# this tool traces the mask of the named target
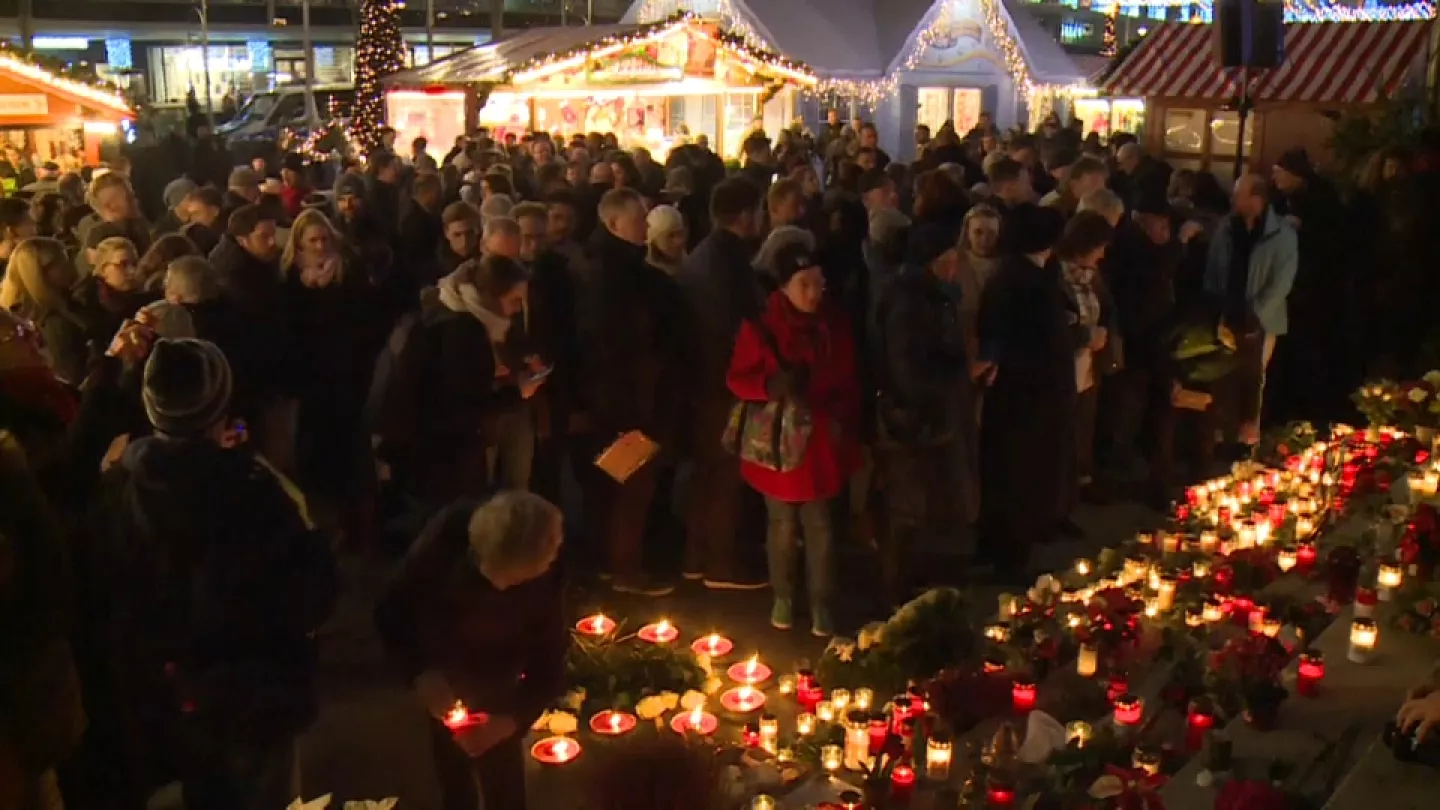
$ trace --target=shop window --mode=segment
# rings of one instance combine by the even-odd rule
[[[1204,145],[1206,118],[1206,112],[1200,109],[1166,109],[1164,121],[1164,152],[1173,153],[1201,155]]]
[[[935,134],[951,116],[950,97],[950,88],[919,88],[917,94],[917,125],[925,125]]]
[[[977,125],[983,104],[982,91],[978,88],[956,88],[953,92],[954,96],[953,113],[952,119],[957,133],[962,137]]]
[[[1217,158],[1232,158],[1236,153],[1237,140],[1239,136],[1239,114],[1234,111],[1217,111],[1212,116],[1210,123],[1210,154]],[[1245,156],[1252,155],[1256,122],[1255,116],[1252,115],[1246,123],[1244,147]]]

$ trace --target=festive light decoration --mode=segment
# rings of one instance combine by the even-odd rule
[[[355,106],[351,125],[352,135],[358,142],[362,153],[367,154],[380,145],[380,130],[385,120],[385,106],[380,82],[382,78],[403,68],[406,60],[406,53],[400,27],[398,13],[402,5],[394,0],[363,0],[360,11],[360,26],[355,46]]]
[[[1116,26],[1116,19],[1118,12],[1118,5],[1112,4],[1106,9],[1103,33],[1101,56],[1112,57],[1117,53],[1118,42]]]
[[[134,114],[124,100],[116,93],[93,84],[62,76],[58,73],[40,65],[20,52],[0,47],[0,68],[14,73],[27,80],[76,96],[103,107],[110,112],[130,118]]]

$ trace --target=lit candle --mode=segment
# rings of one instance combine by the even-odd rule
[[[773,672],[769,667],[758,661],[758,655],[750,657],[747,661],[734,664],[727,671],[727,675],[732,681],[748,685],[753,685],[761,683],[769,679]]]
[[[562,765],[577,758],[581,752],[581,747],[578,742],[563,736],[544,738],[532,746],[531,753],[532,757],[543,764],[556,765]]]
[[[1083,577],[1089,576],[1092,570],[1092,565],[1090,560],[1083,558],[1075,560],[1074,570],[1077,574]]]
[[[816,718],[821,722],[830,723],[834,721],[835,715],[834,705],[829,701],[822,701],[816,705],[815,714]]]
[[[1304,543],[1297,548],[1297,571],[1301,574],[1306,574],[1312,569],[1318,558],[1318,552],[1314,544],[1310,543]]]
[[[695,640],[690,647],[696,655],[706,655],[712,658],[725,656],[733,650],[733,643],[730,639],[713,632],[711,634]]]
[[[1378,641],[1379,631],[1379,626],[1373,619],[1363,618],[1357,618],[1352,622],[1348,659],[1354,663],[1362,664],[1369,663],[1373,658]]]
[[[1187,715],[1186,745],[1189,750],[1194,751],[1200,750],[1206,733],[1214,728],[1216,720],[1215,714],[1208,701],[1197,700],[1190,703]]]
[[[1161,534],[1161,545],[1162,553],[1167,554],[1173,554],[1178,553],[1180,544],[1181,536],[1176,533],[1166,532]]]
[[[1427,497],[1435,497],[1440,491],[1440,472],[1432,468],[1425,472],[1422,487],[1422,494]]]
[[[751,810],[777,810],[778,806],[777,801],[773,798],[767,795],[762,794],[754,797],[749,806]]]
[[[443,720],[444,725],[453,732],[486,722],[487,716],[482,713],[471,713],[465,706],[462,701],[457,700],[454,705],[446,714]]]
[[[1149,563],[1147,559],[1143,557],[1130,557],[1126,559],[1123,570],[1123,584],[1138,582],[1142,581],[1145,577],[1149,567]]]
[[[1158,591],[1160,587],[1162,576],[1161,572],[1158,566],[1149,568],[1151,569],[1147,572],[1146,583],[1146,587],[1151,591]]]
[[[1006,810],[1014,806],[1016,795],[1014,785],[997,777],[992,777],[987,780],[986,791],[986,805],[993,810]]]
[[[1035,682],[1027,679],[1017,679],[1012,686],[1012,699],[1013,707],[1016,712],[1023,713],[1034,709],[1037,698],[1037,688]]]
[[[1161,754],[1156,750],[1143,746],[1137,746],[1132,754],[1132,767],[1141,771],[1150,776],[1159,775],[1163,762]]]
[[[1083,748],[1089,743],[1093,736],[1093,728],[1088,722],[1076,720],[1067,724],[1066,729],[1066,745],[1073,744],[1078,748]]]
[[[1267,517],[1255,520],[1255,542],[1257,546],[1264,546],[1270,541],[1272,527]]]
[[[585,635],[596,636],[604,636],[613,632],[616,628],[616,622],[602,613],[597,613],[581,619],[576,626],[577,631]]]
[[[851,695],[849,691],[844,689],[836,689],[831,692],[830,701],[837,715],[843,714],[847,712],[851,703]]]
[[[1093,676],[1097,673],[1099,649],[1095,644],[1086,643],[1079,646],[1076,662],[1076,670],[1078,675],[1088,678]]]
[[[815,715],[808,713],[801,713],[796,716],[796,734],[803,736],[807,736],[815,732],[817,719]]]
[[[1279,618],[1267,615],[1262,624],[1262,633],[1266,636],[1272,638],[1277,638],[1283,628],[1283,624]]]
[[[1154,540],[1153,534],[1149,532],[1140,532],[1136,534],[1136,541],[1142,546],[1148,546],[1152,544]]]
[[[1067,626],[1072,629],[1077,628],[1084,622],[1084,617],[1078,613],[1073,613],[1067,616]]]
[[[1298,557],[1296,551],[1291,548],[1286,548],[1280,550],[1277,554],[1277,566],[1282,573],[1287,573],[1298,565]]]
[[[714,733],[718,727],[718,719],[715,715],[704,711],[703,705],[698,705],[689,712],[675,714],[671,721],[671,729],[677,733],[684,734],[688,732],[694,732],[702,736],[708,736]]]
[[[870,742],[868,730],[868,713],[857,710],[849,713],[846,717],[844,727],[844,767],[850,770],[859,771],[865,770],[870,751]]]
[[[867,711],[872,707],[874,698],[873,690],[868,688],[860,688],[855,690],[852,700],[853,704],[856,709]]]
[[[679,636],[679,630],[665,618],[657,622],[643,626],[637,633],[637,637],[647,642],[659,644],[672,642]]]
[[[1257,532],[1255,526],[1249,523],[1240,525],[1237,535],[1237,547],[1241,549],[1247,549],[1255,546],[1257,539]]]
[[[1318,693],[1319,684],[1323,680],[1325,669],[1323,654],[1318,651],[1310,651],[1301,654],[1298,659],[1297,678],[1297,690],[1302,696],[1315,697]]]
[[[1192,571],[1195,578],[1199,579],[1203,579],[1209,576],[1211,571],[1210,560],[1201,558],[1195,560],[1192,565]]]
[[[746,713],[751,712],[764,706],[766,701],[764,693],[749,684],[747,684],[728,690],[721,695],[721,703],[729,711],[739,713]]]
[[[1262,606],[1256,606],[1249,611],[1247,621],[1247,628],[1251,633],[1260,634],[1264,632],[1266,618],[1268,612],[1266,607]]]
[[[776,753],[776,760],[781,763],[786,763],[795,761],[795,754],[794,749],[787,747],[780,747]]]
[[[1219,549],[1219,537],[1217,532],[1213,531],[1203,531],[1200,535],[1200,549],[1202,553],[1209,554],[1215,554]]]
[[[913,791],[916,780],[916,773],[912,765],[901,761],[892,767],[891,776],[892,797],[902,803],[908,798]]]
[[[742,742],[745,747],[754,748],[760,747],[762,743],[761,733],[758,724],[753,722],[745,724],[742,730]]]
[[[888,717],[882,712],[872,712],[869,716],[868,722],[869,752],[871,756],[877,755],[882,751],[890,733],[891,725]]]
[[[1159,616],[1161,612],[1159,597],[1153,597],[1145,600],[1144,615],[1148,618],[1155,618]]]
[[[1195,628],[1203,626],[1207,621],[1205,617],[1203,608],[1198,606],[1191,606],[1186,608],[1184,619],[1187,627]]]
[[[606,710],[597,713],[590,718],[589,725],[591,730],[596,733],[607,736],[620,736],[636,728],[638,721],[635,715],[620,711]]]
[[[1162,612],[1171,610],[1174,606],[1177,584],[1176,579],[1168,575],[1160,577],[1157,590],[1157,596],[1159,608]]]
[[[797,701],[804,710],[813,712],[815,705],[824,698],[824,692],[812,672],[808,670],[800,670],[796,675],[796,681],[795,692]]]
[[[1380,563],[1377,573],[1377,596],[1382,601],[1390,601],[1393,597],[1394,591],[1400,587],[1403,581],[1403,571],[1400,565],[1393,561],[1385,561]]]
[[[1007,622],[999,622],[988,625],[985,629],[985,634],[986,638],[997,643],[1004,643],[1010,640],[1010,624]]]
[[[927,740],[926,755],[926,776],[932,780],[944,782],[949,779],[951,765],[953,758],[953,741],[947,736],[938,736],[932,736]]]
[[[999,621],[1008,621],[1012,619],[1018,610],[1018,599],[1014,594],[1003,593],[998,596],[998,608],[997,612]]]
[[[760,747],[773,754],[780,741],[780,719],[772,714],[761,714],[760,719]]]
[[[841,746],[831,744],[820,747],[820,761],[823,768],[828,772],[833,773],[841,768],[843,760],[843,754]]]
[[[1139,725],[1143,718],[1144,708],[1144,703],[1141,697],[1131,694],[1124,694],[1114,701],[1114,719],[1117,725],[1126,726],[1134,726]]]

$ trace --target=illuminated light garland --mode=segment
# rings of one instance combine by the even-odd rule
[[[26,79],[78,97],[104,107],[111,112],[118,113],[130,118],[135,114],[121,96],[75,80],[63,78],[48,70],[9,53],[0,53],[0,69],[7,70]]]
[[[381,78],[403,68],[405,63],[405,49],[398,18],[398,11],[401,5],[394,0],[363,0],[360,28],[355,47],[355,101],[351,129],[353,139],[359,143],[362,153],[367,153],[379,145],[381,128],[386,118]]]
[[[1117,23],[1118,6],[1112,3],[1105,12],[1105,19],[1103,33],[1101,56],[1109,57],[1116,56],[1118,46]]]
[[[1371,8],[1360,8],[1344,6],[1326,6],[1303,9],[1287,4],[1285,19],[1286,23],[1349,22],[1397,22],[1433,20],[1436,16],[1436,5],[1431,2],[1418,2],[1400,6],[1387,6]]]

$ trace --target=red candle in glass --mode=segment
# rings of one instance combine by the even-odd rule
[[[1114,717],[1116,724],[1124,726],[1134,726],[1139,725],[1143,718],[1143,700],[1138,696],[1126,693],[1114,701]]]
[[[898,801],[905,801],[909,799],[914,790],[916,779],[916,771],[909,763],[900,762],[893,767],[891,773],[891,790],[892,798]]]
[[[906,697],[898,697],[893,700],[893,707],[892,726],[897,734],[902,732],[905,721],[909,718],[912,707],[912,702],[910,698]]]
[[[1013,807],[1015,800],[1015,789],[1007,783],[995,782],[987,783],[986,796],[987,807],[993,810],[1007,810]]]
[[[871,713],[868,726],[869,744],[869,754],[878,756],[883,748],[890,733],[890,723],[887,717],[881,712]]]
[[[746,747],[760,747],[762,741],[761,734],[758,723],[747,723],[744,727],[742,733],[742,741]]]
[[[1109,676],[1107,691],[1107,698],[1113,702],[1119,699],[1129,691],[1128,679],[1123,673],[1116,673]]]
[[[1297,565],[1296,570],[1302,575],[1306,575],[1313,569],[1318,557],[1318,553],[1315,546],[1309,543],[1302,543],[1297,547],[1296,554]]]
[[[805,712],[813,714],[818,703],[824,699],[824,692],[811,670],[801,670],[797,673],[795,694],[797,702]]]
[[[1012,687],[1012,701],[1015,712],[1024,713],[1035,709],[1037,697],[1037,687],[1033,681],[1023,679],[1014,681]]]
[[[1286,504],[1282,502],[1270,502],[1267,508],[1269,519],[1272,527],[1281,526],[1284,522],[1286,518]]]
[[[1212,710],[1206,705],[1198,701],[1190,703],[1187,719],[1186,744],[1189,751],[1197,751],[1201,749],[1206,732],[1214,728],[1216,719]]]
[[[1319,685],[1325,674],[1325,667],[1323,654],[1317,651],[1301,653],[1298,660],[1297,679],[1297,691],[1302,695],[1308,697],[1315,697],[1318,693]]]

